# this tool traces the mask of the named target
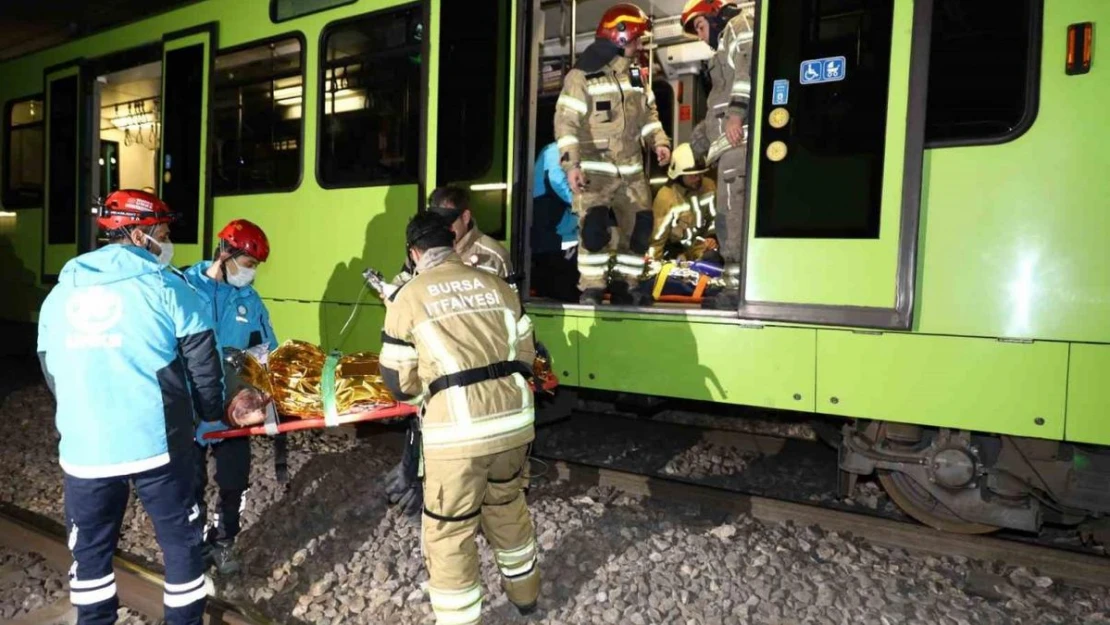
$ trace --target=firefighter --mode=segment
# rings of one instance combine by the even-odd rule
[[[540,583],[534,530],[525,499],[528,449],[534,438],[533,396],[528,384],[535,353],[531,321],[523,312],[518,295],[503,279],[465,264],[452,247],[454,237],[439,215],[421,212],[409,223],[406,234],[408,251],[414,265],[415,277],[393,294],[393,301],[386,310],[380,366],[383,380],[397,400],[421,404],[423,475],[426,497],[423,510],[422,547],[430,579],[428,589],[437,624],[466,625],[480,622],[482,597],[479,556],[475,539],[480,528],[492,548],[508,598],[524,615],[535,609]]]
[[[578,301],[576,260],[578,243],[578,221],[571,209],[573,196],[564,172],[559,164],[559,151],[557,143],[553,142],[544,147],[536,163],[534,177],[531,234],[531,249],[532,271],[530,283],[538,296],[565,301]]]
[[[112,192],[98,209],[97,221],[110,244],[67,261],[40,311],[37,350],[47,383],[56,398],[56,424],[60,434],[60,464],[64,474],[65,522],[74,561],[69,573],[70,601],[77,609],[80,624],[114,624],[119,606],[112,561],[132,485],[153,523],[165,564],[165,621],[171,624],[201,624],[209,583],[205,578],[201,551],[202,520],[193,493],[194,436],[221,429],[225,381],[216,338],[194,290],[170,264],[173,254],[168,225],[174,218],[168,206],[152,194],[130,189]],[[194,397],[202,423],[194,428]]]
[[[747,127],[751,87],[750,83],[754,14],[725,0],[688,0],[680,18],[686,31],[695,34],[717,52],[709,60],[708,69],[712,86],[707,98],[708,115],[694,129],[690,142],[696,156],[717,169],[717,210],[716,233],[725,266],[725,289],[718,295],[705,300],[703,307],[733,310],[739,307],[739,282],[746,214],[746,155],[748,132]]]
[[[441,217],[449,224],[454,237],[453,248],[460,258],[466,264],[506,280],[513,279],[511,262],[508,252],[493,238],[485,234],[477,227],[470,210],[469,193],[464,189],[451,184],[434,190],[428,198],[428,211]],[[386,492],[387,499],[391,505],[399,505],[408,514],[414,516],[420,511],[422,496],[419,474],[418,451],[420,447],[419,420],[409,417],[405,446],[400,463],[388,474]],[[401,286],[413,277],[411,257],[393,282],[393,286]]]
[[[687,260],[699,260],[707,249],[714,246],[714,235],[716,185],[710,177],[704,175],[707,170],[702,162],[696,160],[689,144],[684,142],[675,149],[668,172],[669,181],[658,190],[653,206],[654,230],[650,254],[655,261],[680,259]]]
[[[185,277],[196,290],[215,330],[221,348],[245,349],[262,346],[267,352],[278,346],[266,306],[252,285],[257,266],[268,259],[270,251],[268,240],[263,230],[250,221],[239,219],[229,222],[219,233],[214,260],[198,263],[186,270]],[[240,528],[240,519],[249,485],[251,454],[249,437],[237,437],[208,446],[205,440],[197,450],[195,496],[206,525],[205,548],[206,563],[214,565],[221,574],[232,574],[239,568],[231,549]],[[210,524],[208,520],[205,492],[208,480],[208,449],[215,460],[219,498]]]
[[[652,26],[646,14],[634,5],[623,3],[609,8],[600,20],[595,40],[580,56],[574,68],[568,72],[555,108],[554,125],[562,165],[574,194],[574,209],[580,220],[578,258],[580,303],[600,305],[609,278],[610,303],[628,305],[650,304],[650,296],[635,289],[644,271],[653,222],[650,191],[644,168],[643,147],[651,148],[662,166],[670,160],[670,142],[658,118],[652,91],[635,60],[643,46],[642,40]],[[616,220],[615,246],[610,234],[610,220]]]
[[[454,248],[464,263],[488,272],[510,281],[513,275],[510,255],[499,242],[481,231],[474,220],[470,208],[469,193],[463,188],[453,185],[435,188],[428,199],[428,210],[445,218],[450,224],[450,228],[455,236]],[[395,286],[401,286],[412,277],[412,263],[407,259],[401,273],[391,282]]]

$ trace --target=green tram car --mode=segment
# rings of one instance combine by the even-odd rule
[[[1110,58],[1096,46],[1099,28],[1110,26],[1110,1],[1087,0],[758,0],[750,125],[748,202],[741,307],[733,313],[662,304],[649,309],[581,306],[527,298],[527,307],[566,387],[841,416],[839,469],[849,476],[875,472],[897,503],[922,522],[957,533],[1096,521],[1110,511],[1110,128]],[[384,310],[377,300],[358,303],[364,268],[395,269],[403,257],[403,228],[433,186],[454,181],[472,189],[479,226],[508,243],[518,268],[529,266],[528,230],[535,156],[552,139],[552,110],[563,71],[589,40],[606,0],[316,0],[204,0],[0,64],[2,127],[0,242],[0,319],[33,323],[43,296],[66,260],[99,244],[88,207],[111,189],[152,187],[183,215],[173,232],[180,265],[199,261],[211,252],[214,228],[240,216],[261,224],[276,250],[258,284],[280,335],[335,345],[344,320],[360,306],[344,349],[378,349]],[[665,126],[677,145],[704,114],[705,89],[695,70],[710,50],[677,26],[682,0],[640,1],[656,18],[651,81]],[[842,74],[807,80],[808,61],[838,58]],[[781,107],[788,123],[768,121]]]

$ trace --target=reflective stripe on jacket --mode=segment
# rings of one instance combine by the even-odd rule
[[[557,144],[560,151],[560,164],[565,172],[577,167],[597,173],[631,175],[643,172],[643,147],[671,146],[659,120],[651,88],[643,84],[640,70],[624,56],[616,56],[599,71],[588,73],[576,68],[569,71],[556,104],[554,127]]]
[[[535,353],[531,320],[523,312],[518,296],[504,280],[463,263],[456,253],[446,247],[426,251],[415,277],[397,292],[386,313],[380,362],[383,380],[398,400],[425,405],[422,414],[422,436],[424,456],[429,459],[462,459],[507,451],[534,440],[534,414],[532,392],[524,376],[518,373],[465,386],[454,386],[427,397],[428,387],[441,376],[516,360],[531,368]]]

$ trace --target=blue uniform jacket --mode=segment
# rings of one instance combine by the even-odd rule
[[[533,198],[538,198],[548,193],[548,188],[567,205],[556,227],[556,232],[561,240],[563,249],[576,245],[578,236],[578,220],[569,207],[573,204],[573,195],[565,174],[559,163],[560,156],[557,144],[553,142],[547,145],[541,152],[534,170]]]
[[[194,409],[206,421],[217,421],[222,415],[224,396],[223,370],[215,336],[193,288],[174,269],[162,268],[148,251],[134,246],[110,245],[68,261],[59,275],[58,283],[45,299],[39,316],[38,351],[46,379],[57,400],[56,424],[60,434],[60,463],[66,473],[82,479],[134,474],[168,464],[172,458],[191,458],[194,433]]]
[[[235,287],[227,283],[209,278],[205,273],[213,261],[203,261],[188,268],[184,275],[197,292],[204,310],[216,332],[217,339],[221,347],[230,347],[242,350],[267,342],[271,351],[277,347],[277,340],[272,328],[267,308],[253,286]]]

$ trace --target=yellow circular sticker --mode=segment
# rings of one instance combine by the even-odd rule
[[[783,160],[787,154],[787,145],[782,141],[774,141],[767,146],[766,155],[769,160],[776,162]]]
[[[770,112],[768,120],[772,128],[781,129],[789,122],[790,116],[788,111],[784,107],[779,107],[774,109]]]

